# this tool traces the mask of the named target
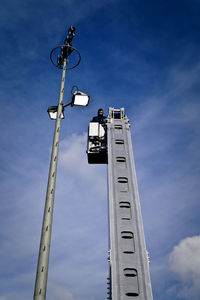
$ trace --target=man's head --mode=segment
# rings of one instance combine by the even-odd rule
[[[98,114],[99,116],[103,116],[103,109],[101,108],[99,109],[98,110]]]

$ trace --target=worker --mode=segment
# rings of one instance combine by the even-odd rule
[[[103,115],[103,110],[104,109],[100,108],[98,110],[98,115],[94,117],[93,116],[92,122],[98,122],[98,123],[103,125],[105,122],[106,117],[104,116]]]

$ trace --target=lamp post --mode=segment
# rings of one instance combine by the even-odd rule
[[[80,63],[81,58],[80,53],[76,49],[72,47],[71,42],[75,33],[75,28],[71,26],[68,32],[69,34],[65,40],[65,45],[59,46],[55,48],[51,51],[50,58],[53,64],[58,68],[62,69],[62,73],[61,82],[57,110],[55,105],[54,108],[54,119],[56,119],[52,149],[49,172],[47,188],[45,206],[44,210],[43,221],[40,244],[35,284],[34,295],[34,300],[46,300],[46,291],[48,271],[49,256],[50,248],[51,236],[52,224],[54,201],[56,178],[59,145],[59,141],[61,124],[61,120],[64,116],[63,112],[65,107],[69,105],[79,105],[84,106],[88,105],[89,100],[89,96],[81,92],[77,91],[73,94],[72,101],[66,105],[63,105],[63,101],[64,89],[66,70],[74,68]],[[70,68],[67,68],[67,62],[69,56],[73,51],[77,52],[79,56],[79,59],[77,64]],[[62,49],[61,50],[61,56],[58,55],[57,64],[53,61],[52,57],[53,51],[58,48]],[[49,114],[52,112],[50,107],[48,110]],[[81,93],[84,99],[80,98]],[[86,100],[86,95],[88,101],[84,101]]]

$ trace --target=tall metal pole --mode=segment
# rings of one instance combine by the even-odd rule
[[[41,236],[39,253],[35,285],[34,296],[34,300],[46,300],[46,291],[48,271],[49,254],[50,250],[51,235],[52,225],[53,211],[55,190],[56,178],[57,163],[58,159],[59,141],[61,124],[61,119],[63,104],[63,100],[65,79],[67,59],[64,57],[63,64],[63,68],[60,89],[57,115],[54,134],[50,165],[48,181],[45,206],[44,211],[43,222]]]

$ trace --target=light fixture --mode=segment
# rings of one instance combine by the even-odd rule
[[[49,115],[50,119],[55,120],[56,120],[57,116],[57,114],[58,106],[50,106],[47,111]],[[61,117],[61,119],[64,119],[64,108],[63,106]]]
[[[64,111],[65,107],[70,106],[68,105],[75,106],[88,106],[90,98],[90,96],[80,91],[79,92],[77,87],[78,86],[73,86],[72,91],[74,87],[76,87],[77,89],[76,91],[72,93],[72,98],[71,102],[68,103],[64,105],[62,105],[62,112],[60,118],[63,119],[64,119]],[[50,119],[55,120],[57,119],[57,116],[58,106],[50,106],[47,111],[49,115]]]
[[[79,91],[75,91],[73,94],[72,99],[71,106],[75,106],[73,105],[80,106],[88,106],[90,98],[90,96],[88,96],[88,95],[84,93]]]

